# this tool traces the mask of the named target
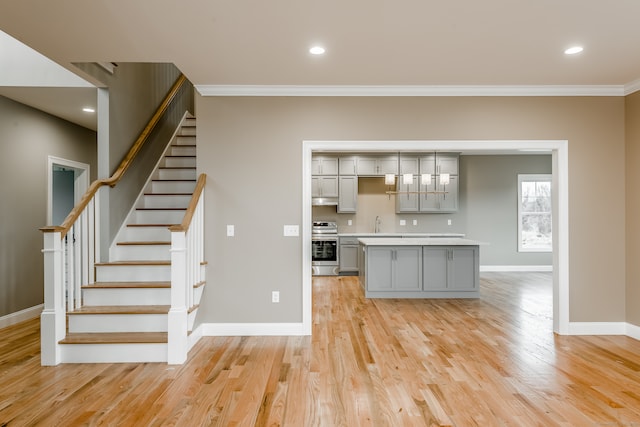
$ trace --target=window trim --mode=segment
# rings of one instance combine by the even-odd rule
[[[551,253],[553,250],[553,244],[551,244],[549,248],[524,248],[522,238],[522,225],[523,213],[521,209],[522,203],[522,182],[549,182],[553,190],[552,174],[517,174],[517,236],[518,252],[531,253],[537,252],[538,253]],[[549,213],[553,216],[553,207]],[[551,202],[553,201],[553,197],[551,195]]]

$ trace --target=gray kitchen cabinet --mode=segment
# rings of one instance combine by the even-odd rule
[[[347,157],[339,157],[339,175],[357,175],[357,156],[349,156]]]
[[[422,246],[379,246],[377,247],[368,247],[367,252],[366,274],[367,280],[367,291],[420,291],[422,288]]]
[[[458,176],[452,175],[449,178],[450,182],[446,185],[440,185],[439,175],[431,175],[431,184],[418,186],[423,193],[419,195],[419,212],[454,212],[458,210]],[[435,191],[438,193],[428,193]]]
[[[357,159],[357,175],[362,176],[383,176],[386,174],[391,174],[398,175],[398,159],[397,155],[392,155],[390,156],[359,156]]]
[[[422,264],[423,268],[423,291],[478,291],[479,287],[479,250],[477,246],[424,246],[422,254],[423,260]]]
[[[339,237],[339,264],[341,273],[347,272],[359,272],[359,255],[358,257],[359,246],[357,237]]]
[[[338,197],[339,193],[338,184],[338,176],[312,176],[312,197],[316,198],[329,197]]]
[[[419,187],[419,176],[414,174],[412,183],[408,185],[403,183],[402,174],[398,180],[397,179],[396,189],[399,193],[396,196],[396,213],[416,213],[420,211],[419,206],[419,194],[417,194]]]
[[[355,213],[357,209],[358,183],[358,176],[339,176],[339,188],[337,212],[340,213]]]
[[[458,175],[458,170],[459,158],[458,154],[448,153],[432,153],[434,154],[424,155],[420,157],[420,173],[425,173],[434,175],[438,175],[443,173],[447,173],[451,175]]]
[[[328,156],[313,156],[312,161],[312,175],[323,175],[325,176],[330,175],[338,175],[338,157]]]

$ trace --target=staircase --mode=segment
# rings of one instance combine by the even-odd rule
[[[167,362],[169,353],[168,336],[172,298],[171,282],[172,278],[171,227],[181,223],[196,187],[196,122],[194,117],[187,117],[182,122],[109,250],[109,262],[95,263],[95,282],[81,286],[81,307],[67,311],[68,319],[66,337],[60,341],[61,360],[66,363],[123,362]],[[192,330],[204,284],[203,280],[194,285],[193,297],[187,306],[187,329]]]

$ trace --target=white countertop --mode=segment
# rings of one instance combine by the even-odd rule
[[[365,238],[374,237],[382,237],[386,238],[390,237],[403,238],[443,238],[447,237],[454,238],[460,238],[465,237],[465,234],[459,233],[412,233],[408,232],[402,233],[398,232],[390,233],[381,233],[364,232],[360,233],[339,233],[338,235],[342,237],[361,237]]]
[[[434,238],[383,238],[367,237],[358,239],[359,242],[366,246],[473,246],[486,245],[487,243],[477,241],[463,238],[446,238],[442,237]]]

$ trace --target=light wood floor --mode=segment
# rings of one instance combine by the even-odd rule
[[[555,337],[551,330],[551,279],[549,274],[482,274],[480,300],[365,300],[355,278],[315,278],[313,288],[313,337],[204,337],[191,352],[188,363],[178,367],[156,364],[63,365],[56,367],[39,367],[39,322],[29,321],[0,331],[0,426],[74,426],[85,425],[128,426],[280,426],[640,426],[640,342],[624,337]]]

